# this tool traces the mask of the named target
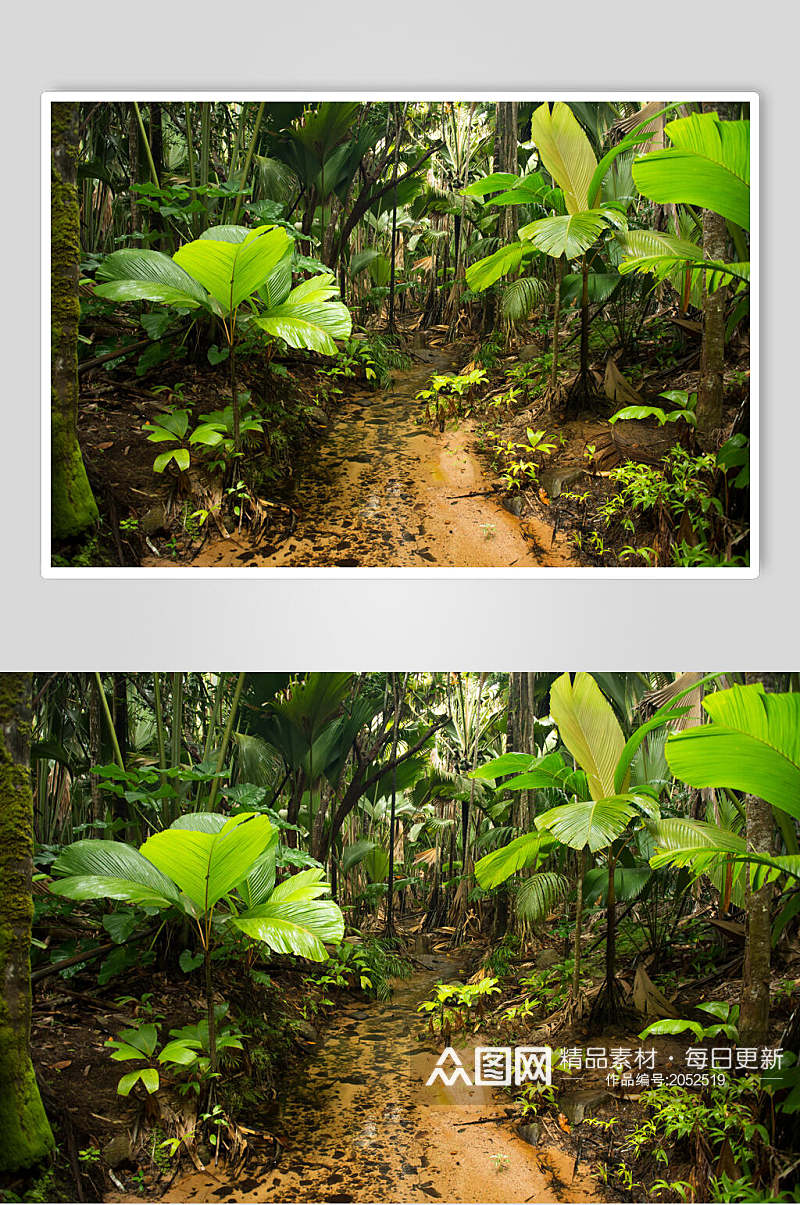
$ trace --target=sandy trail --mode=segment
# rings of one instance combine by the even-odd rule
[[[396,373],[388,391],[366,391],[343,402],[314,449],[308,451],[294,474],[290,500],[299,520],[290,538],[272,547],[268,534],[260,545],[243,535],[209,539],[190,563],[190,567],[524,567],[575,564],[569,544],[544,522],[516,519],[497,502],[476,454],[468,423],[449,424],[444,434],[419,421],[425,405],[414,397],[434,372],[450,367],[445,353],[436,352],[433,359]],[[169,560],[152,558],[145,563],[154,567],[172,564]]]
[[[580,1173],[573,1180],[571,1158],[557,1148],[531,1146],[519,1138],[507,1122],[505,1109],[491,1088],[425,1086],[442,1048],[434,1039],[419,1041],[424,1024],[415,1008],[437,980],[457,977],[460,968],[444,956],[428,955],[419,960],[426,966],[407,980],[396,981],[394,995],[385,1004],[356,1001],[343,1003],[301,1075],[281,1094],[281,1101],[261,1123],[279,1142],[278,1166],[258,1172],[251,1168],[237,1180],[226,1179],[222,1171],[195,1172],[173,1182],[165,1201],[307,1202],[430,1201],[472,1202],[589,1201],[602,1199],[590,1179]]]

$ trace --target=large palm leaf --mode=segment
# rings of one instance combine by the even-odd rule
[[[658,284],[667,278],[680,293],[685,290],[685,275],[689,273],[691,286],[706,284],[710,292],[732,283],[743,289],[750,282],[750,265],[748,261],[738,262],[705,260],[701,246],[686,239],[653,230],[625,231],[618,236],[622,253],[618,271],[624,275],[634,272],[652,274]]]
[[[611,706],[590,674],[581,672],[571,680],[568,673],[562,674],[552,685],[550,699],[550,712],[557,725],[561,740],[587,775],[590,794],[594,800],[624,794],[627,784],[627,775],[615,789],[615,772],[626,743],[622,730]]]
[[[341,912],[334,900],[299,900],[275,903],[271,900],[233,918],[232,923],[247,935],[266,944],[277,953],[288,953],[322,962],[328,957],[325,944],[340,944],[344,933],[344,924]]]
[[[97,839],[87,839],[73,843],[62,851],[52,865],[53,873],[64,877],[50,885],[52,893],[76,900],[106,898],[161,908],[172,906],[182,907],[179,893],[174,883],[132,846],[123,842]]]
[[[554,840],[547,832],[524,834],[508,844],[482,857],[475,865],[475,873],[479,885],[486,890],[496,887],[520,870],[533,865],[553,847]]]
[[[695,113],[671,122],[664,127],[672,146],[647,154],[633,163],[634,180],[641,194],[661,204],[675,203],[694,204],[721,214],[747,231],[750,226],[750,121],[721,121],[714,113]]]
[[[726,787],[754,794],[796,818],[800,818],[800,694],[766,694],[760,684],[733,687],[708,696],[703,703],[713,722],[672,735],[666,743],[666,757],[671,770],[677,777],[695,787]]]
[[[225,315],[233,313],[241,303],[261,287],[284,257],[291,246],[290,237],[286,230],[280,227],[260,226],[248,232],[243,240],[235,242],[227,238],[202,238],[184,245],[175,252],[174,260],[197,280],[217,301]]]
[[[519,918],[532,924],[546,917],[569,893],[570,883],[567,877],[556,872],[542,871],[521,882],[514,898],[514,908]]]
[[[535,824],[538,829],[548,831],[560,842],[576,849],[588,848],[593,852],[611,845],[624,831],[630,821],[637,813],[635,795],[607,796],[598,800],[580,801],[558,806],[536,817]]]
[[[476,292],[481,292],[493,284],[503,276],[518,269],[526,256],[531,254],[530,248],[518,242],[500,248],[492,254],[481,259],[470,265],[466,270],[466,281],[469,288]]]
[[[227,819],[217,833],[188,829],[170,829],[153,835],[141,847],[141,854],[176,883],[194,905],[200,915],[204,914],[248,876],[272,837],[273,827],[267,816],[249,813]]]
[[[531,120],[531,135],[543,164],[563,192],[565,204],[569,214],[575,214],[589,208],[589,187],[597,165],[595,156],[587,136],[568,104],[558,101],[551,109],[546,102],[534,110]]]
[[[247,935],[263,942],[279,953],[291,953],[317,961],[324,961],[327,957],[324,943],[339,944],[345,931],[342,913],[335,901],[319,899],[329,888],[321,868],[313,868],[291,876],[275,887],[268,900],[232,918],[232,923]]]
[[[594,243],[602,232],[609,227],[625,228],[625,218],[617,211],[609,208],[582,211],[538,219],[520,228],[518,238],[530,241],[539,250],[554,258],[564,255],[569,261],[578,258]]]
[[[139,300],[156,302],[190,310],[200,307],[217,312],[221,311],[200,283],[168,256],[161,252],[148,249],[124,249],[112,253],[105,258],[97,270],[96,276],[102,283],[96,286],[95,295],[115,302]]]

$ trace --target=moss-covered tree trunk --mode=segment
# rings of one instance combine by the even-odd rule
[[[78,289],[79,267],[79,213],[76,177],[78,128],[78,106],[74,103],[54,103],[51,108],[51,437],[51,510],[53,539],[66,539],[80,534],[98,519],[98,511],[86,474],[77,437],[78,380],[77,375],[77,341],[79,312]]]
[[[47,1156],[55,1143],[40,1097],[29,1051],[31,1011],[30,946],[32,911],[31,880],[32,873],[33,811],[29,764],[30,720],[30,676],[22,674],[0,674],[0,1173],[29,1168]]]

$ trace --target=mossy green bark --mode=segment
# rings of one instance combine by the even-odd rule
[[[51,516],[53,539],[65,539],[78,535],[97,521],[98,511],[87,477],[77,438],[78,380],[77,375],[77,338],[79,315],[78,291],[80,238],[78,197],[76,183],[77,143],[77,104],[57,103],[51,106]]]
[[[29,1053],[31,1010],[30,963],[31,922],[33,910],[31,890],[33,834],[33,810],[29,764],[30,720],[30,677],[23,674],[0,674],[0,1172],[11,1172],[29,1168],[47,1156],[54,1146],[52,1131],[43,1107]]]

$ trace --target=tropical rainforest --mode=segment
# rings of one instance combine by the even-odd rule
[[[58,102],[51,105],[52,377],[51,563],[56,567],[121,566],[219,568],[467,566],[524,567],[743,567],[749,564],[750,123],[747,103],[703,101],[188,101],[166,100]]]
[[[6,1201],[793,1201],[797,1195],[800,1100],[800,688],[797,673],[707,672],[598,673],[4,673],[0,687],[0,1193]],[[525,1075],[524,1053],[551,1060],[545,1078]]]

